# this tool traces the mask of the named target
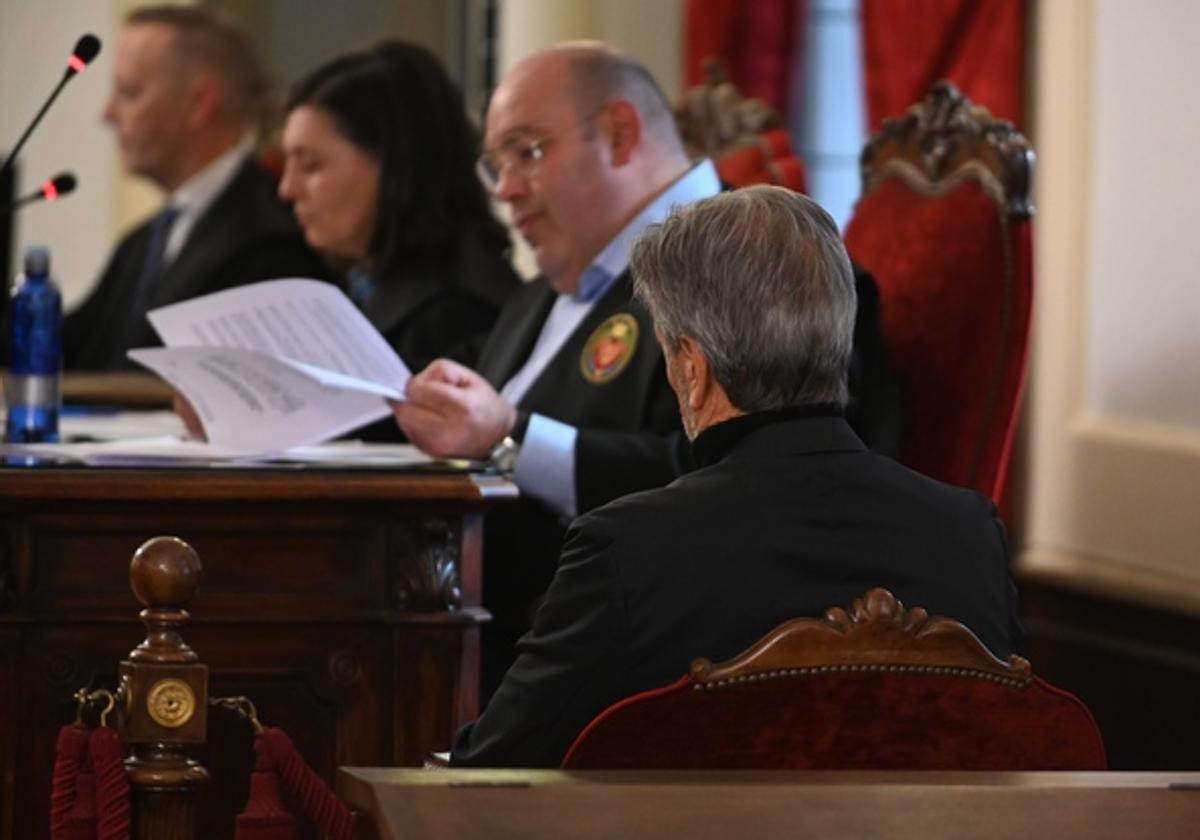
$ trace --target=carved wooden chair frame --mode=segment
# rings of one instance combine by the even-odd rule
[[[860,159],[864,196],[889,176],[898,176],[920,194],[936,197],[946,194],[965,180],[975,178],[1010,220],[1030,218],[1034,212],[1030,192],[1035,156],[1026,139],[1007,121],[994,118],[987,109],[971,102],[947,79],[935,84],[922,102],[915,104],[902,117],[885,120],[881,129],[866,145]]]
[[[709,691],[733,687],[751,682],[844,672],[886,672],[948,675],[977,678],[1020,689],[1032,682],[1032,667],[1026,659],[1013,654],[1004,662],[993,655],[967,627],[950,618],[929,616],[924,608],[907,609],[889,590],[876,587],[854,601],[848,611],[839,607],[827,610],[822,619],[802,618],[783,623],[741,655],[717,665],[702,657],[693,661],[690,669],[694,690]]]
[[[743,95],[730,79],[727,70],[718,58],[710,57],[703,62],[704,78],[702,82],[690,88],[673,108],[675,119],[685,146],[691,156],[715,158],[742,147],[761,145],[761,136],[766,130],[783,128],[782,118],[767,103]]]
[[[670,684],[626,697],[604,710],[579,733],[562,762],[567,769],[693,766],[693,759],[712,749],[713,766],[757,766],[763,749],[808,750],[804,742],[832,756],[859,749],[863,737],[875,744],[894,724],[887,716],[878,717],[877,735],[854,725],[865,709],[878,708],[872,697],[877,688],[895,707],[897,731],[911,733],[913,724],[938,720],[942,701],[930,703],[936,694],[946,696],[944,733],[981,735],[995,727],[1032,726],[1022,748],[1034,751],[1026,758],[1004,754],[1010,743],[988,761],[1003,767],[1073,767],[1104,770],[1103,741],[1086,707],[1075,698],[1035,677],[1029,661],[1015,654],[1001,661],[963,624],[947,617],[931,617],[924,608],[907,609],[887,588],[873,588],[846,608],[829,608],[822,618],[799,618],[782,623],[746,651],[717,665],[704,658],[693,660],[689,674]],[[740,711],[743,702],[753,707],[764,702],[783,704],[783,717],[770,719],[789,734],[770,745],[760,742],[762,715]],[[854,731],[841,741],[833,710],[807,705],[821,699],[857,709],[842,720]],[[1056,747],[1052,742],[1048,759],[1040,750],[1047,726],[1052,740],[1059,737],[1061,724],[1068,740]],[[942,761],[919,751],[910,758],[918,767]],[[707,723],[729,713],[732,727]],[[705,721],[703,731],[690,738],[698,719]],[[836,740],[822,747],[823,731]],[[905,750],[917,744],[910,734]]]

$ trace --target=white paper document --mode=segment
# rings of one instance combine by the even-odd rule
[[[144,438],[72,443],[0,444],[0,455],[8,459],[25,457],[63,463],[75,463],[99,466],[191,466],[201,464],[218,464],[222,466],[253,465],[267,461],[279,464],[303,464],[356,468],[384,467],[393,469],[426,468],[434,464],[434,460],[410,444],[365,443],[358,441],[340,441],[311,446],[301,446],[268,455],[249,455],[207,442],[181,439],[176,433]],[[467,470],[473,466],[467,462],[442,461],[437,464],[444,470]]]
[[[391,414],[384,398],[401,399],[411,373],[392,348],[338,287],[317,280],[280,279],[234,288],[157,309],[147,315],[166,347],[129,350],[128,356],[163,377],[189,401],[199,416],[209,442],[221,449],[249,454],[269,453],[325,441]]]

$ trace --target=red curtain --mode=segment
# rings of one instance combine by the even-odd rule
[[[885,118],[902,115],[910,105],[922,100],[933,83],[947,77],[971,100],[988,108],[993,115],[1013,122],[1018,128],[1023,124],[1026,8],[1025,0],[861,0],[862,35],[870,132],[877,131]]]
[[[761,99],[782,115],[787,115],[796,48],[803,45],[797,41],[798,25],[804,18],[805,0],[687,0],[685,24],[685,77],[689,86],[703,82],[703,60],[711,56],[721,59],[743,96]]]

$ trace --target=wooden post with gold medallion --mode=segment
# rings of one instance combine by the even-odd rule
[[[186,543],[174,537],[158,537],[145,542],[133,555],[130,566],[130,584],[136,598],[146,607],[139,613],[147,631],[146,639],[119,664],[125,740],[131,753],[126,762],[132,793],[132,832],[135,840],[189,840],[194,836],[197,792],[208,779],[208,772],[185,753],[186,746],[205,742],[208,698],[208,669],[182,638],[178,629],[190,618],[184,607],[196,593],[202,565],[195,551]]]

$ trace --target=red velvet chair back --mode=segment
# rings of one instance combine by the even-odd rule
[[[949,82],[939,82],[925,100],[899,119],[888,120],[862,153],[863,194],[844,235],[850,257],[874,274],[880,291],[887,355],[900,384],[905,409],[901,461],[918,471],[953,484],[974,488],[1000,502],[1012,447],[1026,371],[1033,281],[1029,194],[1034,155],[1021,135],[966,99]]]
[[[702,658],[692,664],[691,673],[671,685],[627,698],[604,711],[579,735],[562,762],[565,769],[773,769],[974,770],[1013,771],[1106,769],[1103,741],[1090,712],[1078,699],[1033,676],[1028,661],[1013,655],[1006,663],[994,658],[965,626],[948,618],[929,618],[922,608],[907,611],[886,589],[873,589],[846,610],[830,609],[823,619],[797,619],[779,626],[745,653],[717,666]]]

